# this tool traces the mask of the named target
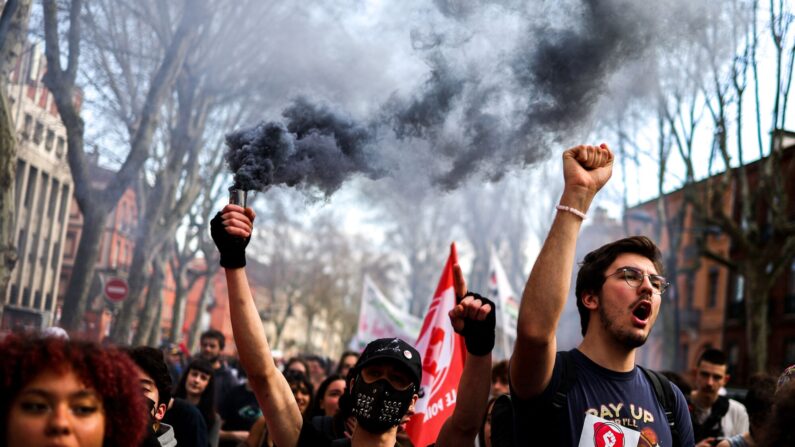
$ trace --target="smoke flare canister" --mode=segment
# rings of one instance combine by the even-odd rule
[[[229,204],[235,204],[240,206],[246,209],[247,203],[247,190],[239,189],[234,186],[229,188]]]

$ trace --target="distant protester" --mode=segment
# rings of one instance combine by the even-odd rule
[[[128,374],[137,372],[139,384],[139,390],[148,401],[151,427],[144,441],[143,446],[151,446],[174,447],[177,443],[174,427],[162,421],[171,403],[172,390],[173,384],[162,351],[148,346],[138,346],[127,350],[127,353],[136,365]]]
[[[332,417],[336,415],[339,410],[339,399],[345,392],[346,382],[343,376],[336,374],[332,374],[325,379],[320,385],[314,398],[310,413],[310,417],[319,416],[328,416]]]
[[[215,385],[215,401],[220,402],[235,387],[239,384],[236,375],[228,365],[224,362],[221,354],[225,347],[226,336],[221,332],[214,329],[209,329],[201,334],[200,339],[200,357],[210,362],[213,368],[213,372]]]
[[[764,430],[764,425],[769,418],[772,405],[773,405],[776,386],[776,379],[769,375],[765,374],[759,374],[750,377],[750,387],[747,395],[745,399],[745,405],[749,418],[749,431],[741,434],[725,438],[718,443],[716,447],[749,447],[756,446],[757,442]]]
[[[187,367],[176,388],[175,397],[184,399],[198,409],[202,416],[206,425],[209,441],[211,445],[217,445],[218,441],[220,425],[220,419],[217,415],[215,409],[215,401],[213,369],[211,364],[206,360],[200,358],[192,360]]]
[[[358,359],[360,354],[354,351],[344,351],[341,355],[337,364],[337,368],[336,373],[343,377],[347,376],[349,371],[356,363]]]
[[[763,447],[791,447],[795,446],[795,410],[795,387],[791,381],[790,384],[779,388],[775,395],[774,404],[770,416],[765,425],[759,440],[758,446]]]
[[[283,373],[287,373],[287,371],[296,371],[306,375],[308,375],[309,371],[309,366],[307,362],[303,359],[299,357],[291,357],[285,364],[283,369]]]
[[[71,341],[58,337],[32,338],[10,335],[0,342],[0,405],[0,444],[9,447],[34,447],[60,445],[135,447],[139,445],[147,430],[146,406],[137,377],[133,373],[136,365],[122,352],[115,349],[104,349],[93,343]]]

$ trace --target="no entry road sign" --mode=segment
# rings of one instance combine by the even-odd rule
[[[117,277],[112,277],[105,282],[104,293],[108,300],[115,302],[123,301],[127,296],[129,291],[127,282],[125,279]]]

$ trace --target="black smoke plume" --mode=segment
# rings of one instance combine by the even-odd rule
[[[297,186],[317,189],[329,196],[339,189],[349,176],[359,173],[375,178],[381,174],[370,162],[366,150],[368,144],[372,142],[374,133],[328,106],[314,104],[301,96],[282,112],[285,122],[263,122],[253,127],[232,132],[226,136],[227,147],[226,160],[234,176],[235,187],[239,189],[263,191],[273,185]]]

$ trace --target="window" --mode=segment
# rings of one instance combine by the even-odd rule
[[[50,188],[50,193],[51,197],[48,204],[47,216],[51,221],[54,216],[57,196],[59,183],[56,178],[52,178],[52,182]]]
[[[42,300],[42,296],[41,291],[36,291],[34,295],[34,297],[35,297],[33,306],[36,310],[41,308]]]
[[[77,241],[76,242],[77,235],[75,231],[68,231],[66,236],[65,243],[65,251],[64,256],[71,259],[74,258],[75,254]]]
[[[38,171],[36,167],[31,167],[30,170],[26,191],[24,199],[24,207],[29,208],[31,205],[32,200],[38,175]]]
[[[53,130],[49,129],[48,128],[46,135],[45,143],[45,147],[46,151],[51,152],[53,148],[55,139],[55,134]]]
[[[56,242],[54,245],[53,249],[53,253],[51,258],[51,262],[50,264],[52,269],[56,269],[59,260],[60,254],[60,242]]]
[[[685,299],[686,309],[693,309],[693,304],[695,293],[695,282],[696,284],[695,276],[695,272],[689,271],[687,274],[686,295]]]
[[[712,308],[716,307],[717,303],[717,292],[719,276],[719,270],[716,268],[711,268],[709,272],[709,280],[708,300],[707,307]]]
[[[66,222],[66,216],[67,204],[69,203],[70,199],[69,193],[69,189],[68,185],[63,185],[61,189],[60,209],[59,211],[58,222],[62,224]]]
[[[16,179],[15,190],[15,203],[18,207],[20,202],[20,198],[22,187],[22,182],[25,174],[26,164],[23,160],[19,159],[17,161]]]
[[[790,338],[785,341],[784,348],[784,353],[783,360],[782,369],[787,367],[790,365],[795,364],[795,338]]]
[[[36,145],[42,144],[41,143],[44,136],[44,124],[39,121],[37,121],[35,125],[35,130],[33,136],[33,140]]]
[[[727,314],[727,318],[732,319],[741,319],[744,315],[744,276],[737,274],[734,279],[732,298],[728,304]]]
[[[53,301],[52,298],[52,293],[47,293],[46,296],[46,302],[45,306],[46,306],[44,310],[52,310]]]
[[[59,136],[58,138],[57,136],[56,151],[56,155],[60,158],[64,156],[65,152],[65,142],[64,138]]]
[[[11,290],[9,304],[15,305],[18,304],[19,300],[19,290],[18,286],[15,284],[11,286]]]
[[[22,132],[22,140],[26,140],[30,139],[30,137],[33,125],[33,119],[31,115],[26,113],[24,117],[24,124]]]
[[[22,256],[25,252],[27,239],[26,236],[26,232],[24,228],[19,231],[19,233],[17,243],[17,251],[20,256]]]
[[[736,278],[736,282],[734,294],[734,303],[742,303],[744,300],[744,276],[739,274],[738,274]]]
[[[40,258],[39,256],[39,261],[42,268],[46,266],[47,257],[49,244],[50,244],[50,239],[48,235],[44,240],[43,249],[42,247]]]

